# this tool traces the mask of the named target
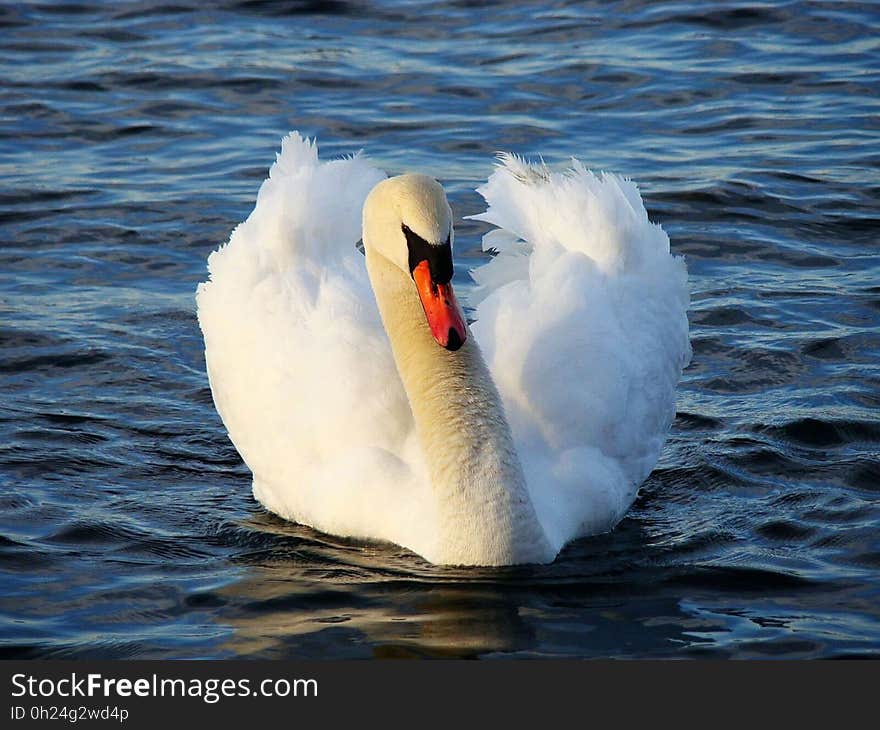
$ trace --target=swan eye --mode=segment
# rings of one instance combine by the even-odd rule
[[[408,262],[411,275],[417,266],[423,261],[427,261],[430,269],[432,281],[436,284],[447,284],[453,277],[453,267],[451,243],[451,234],[447,238],[446,242],[441,244],[432,244],[411,230],[405,223],[401,227],[407,241],[408,251]]]

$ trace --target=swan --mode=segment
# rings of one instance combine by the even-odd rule
[[[315,142],[294,132],[285,138],[249,216],[208,259],[209,276],[196,292],[198,320],[204,337],[206,366],[214,403],[232,441],[253,474],[253,496],[271,512],[330,534],[399,544],[435,564],[486,566],[552,562],[567,541],[611,530],[626,513],[659,456],[675,412],[675,387],[690,358],[687,272],[683,259],[671,254],[667,234],[649,219],[635,184],[614,174],[594,174],[576,160],[562,173],[505,153],[480,192],[488,207],[474,218],[495,226],[481,242],[495,256],[472,272],[469,324],[453,286],[454,217],[441,184],[429,176],[411,173],[388,178],[362,154],[322,162]]]

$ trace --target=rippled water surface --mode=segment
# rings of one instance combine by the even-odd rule
[[[701,2],[631,3],[226,2],[208,10],[193,2],[9,3],[0,12],[0,650],[5,657],[130,657],[653,656],[814,657],[880,655],[880,256],[880,42],[879,6],[832,2],[705,5]],[[324,156],[365,149],[391,173],[416,168],[443,179],[456,212],[462,285],[486,227],[459,219],[482,209],[473,188],[490,174],[493,152],[504,148],[560,165],[574,154],[591,167],[622,172],[640,182],[652,218],[662,223],[691,271],[693,361],[680,386],[679,411],[668,446],[630,514],[613,533],[572,544],[550,566],[481,571],[435,568],[401,549],[331,538],[268,515],[250,496],[250,479],[213,409],[192,298],[209,254],[247,214],[282,136],[291,128],[318,135]]]

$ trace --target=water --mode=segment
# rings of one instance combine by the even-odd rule
[[[0,653],[7,657],[271,657],[476,656],[838,657],[880,654],[880,258],[877,246],[880,227],[880,11],[877,6],[831,2],[747,4],[505,3],[482,9],[467,3],[228,2],[208,11],[192,1],[25,4],[0,9],[0,599]],[[691,271],[694,360],[681,382],[678,417],[664,455],[631,512],[614,533],[573,543],[552,566],[470,571],[434,567],[397,548],[332,538],[270,516],[250,497],[250,481],[212,406],[192,297],[209,253],[247,213],[283,135],[291,128],[318,135],[324,156],[366,149],[389,173],[418,168],[445,181],[456,214],[461,272],[478,260],[483,225],[459,219],[482,209],[473,188],[489,174],[493,152],[502,148],[560,163],[575,154],[591,167],[619,171],[640,182],[652,219],[662,222]]]

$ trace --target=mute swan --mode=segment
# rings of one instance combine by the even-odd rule
[[[593,175],[574,159],[568,172],[556,173],[506,154],[480,192],[489,208],[475,218],[498,226],[482,242],[498,254],[474,271],[473,322],[469,327],[452,290],[453,216],[442,187],[429,176],[410,174],[388,178],[361,156],[320,162],[315,143],[291,133],[259,191],[254,211],[208,259],[209,280],[197,288],[198,319],[205,338],[207,370],[215,403],[231,439],[252,472],[254,497],[278,515],[336,535],[389,541],[407,547],[435,564],[486,565],[551,562],[568,540],[609,530],[623,517],[656,462],[673,417],[676,383],[689,358],[687,272],[682,258],[670,255],[668,236],[649,219],[635,184],[612,174]],[[362,237],[365,257],[355,247]]]

